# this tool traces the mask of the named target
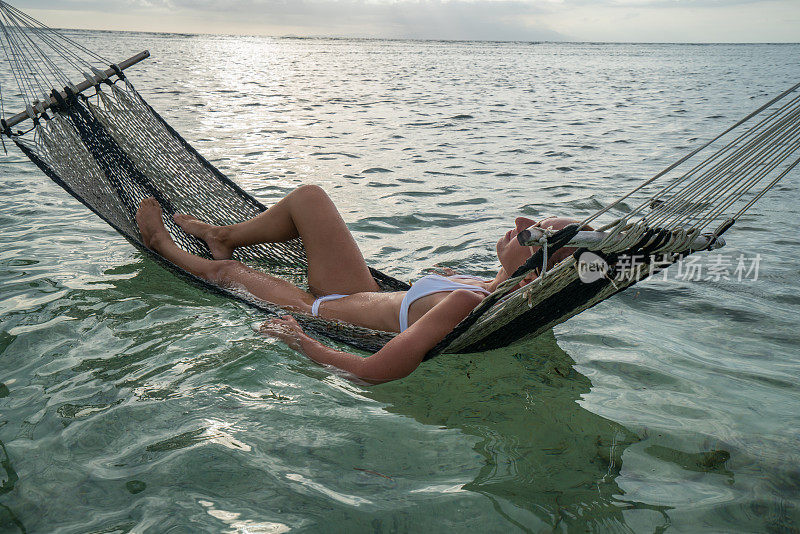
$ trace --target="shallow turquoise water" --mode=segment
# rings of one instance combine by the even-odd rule
[[[800,529],[798,299],[797,173],[792,174],[729,233],[729,246],[715,254],[762,254],[758,281],[647,281],[538,338],[490,353],[439,357],[400,382],[370,388],[354,385],[252,331],[262,318],[250,309],[186,285],[143,256],[49,181],[14,150],[0,163],[0,468],[0,532],[286,532],[420,531],[779,532]],[[89,46],[117,59],[147,47],[154,56],[130,74],[144,96],[209,159],[267,204],[302,183],[320,183],[338,203],[371,264],[410,280],[435,262],[478,275],[497,268],[492,246],[516,215],[588,214],[800,79],[799,45],[705,46],[452,43],[210,37],[76,32]],[[2,64],[4,96],[11,86]]]

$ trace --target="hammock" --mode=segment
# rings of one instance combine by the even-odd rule
[[[797,84],[630,192],[583,220],[556,233],[532,227],[517,236],[521,244],[541,247],[535,254],[435,347],[427,357],[446,352],[472,352],[505,346],[525,336],[535,336],[690,254],[724,246],[722,235],[739,217],[800,162],[794,155],[800,147],[800,88]],[[276,306],[232,289],[215,286],[175,266],[144,246],[133,215],[142,199],[153,195],[162,206],[168,231],[179,246],[196,255],[211,258],[207,245],[174,225],[171,215],[177,212],[189,213],[214,225],[228,225],[251,218],[267,209],[200,155],[141,97],[123,71],[150,56],[146,51],[116,65],[0,0],[0,40],[26,110],[7,118],[0,91],[1,134],[10,139],[46,175],[125,237],[129,242],[186,280],[275,315],[287,313]],[[302,242],[295,240],[237,248],[234,259],[304,286],[307,266]],[[396,334],[298,314],[294,315],[309,334],[345,343],[375,353]],[[603,224],[596,232],[581,229],[627,200],[639,202],[623,217]],[[383,291],[406,291],[409,285],[371,267],[372,274]],[[564,246],[579,247],[579,251],[552,267],[547,258]],[[602,267],[601,276],[586,280],[587,256]],[[535,281],[520,288],[520,282],[537,268],[542,274]],[[76,84],[71,81],[76,73],[84,79]],[[13,130],[25,122],[28,130]]]

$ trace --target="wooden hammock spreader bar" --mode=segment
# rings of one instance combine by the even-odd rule
[[[608,237],[609,233],[600,231],[579,231],[565,246],[595,250]],[[709,233],[699,235],[692,240],[689,244],[690,250],[713,250],[723,247],[726,243],[723,237]],[[541,228],[536,226],[532,226],[518,233],[517,239],[521,246],[539,246],[541,237],[549,236],[551,232],[547,232]],[[625,232],[616,235],[611,239],[610,243],[616,243],[621,241],[626,238]]]
[[[55,103],[53,97],[49,97],[48,101],[38,103],[27,110],[17,114],[6,120],[6,125],[8,129],[28,119],[32,119],[31,112],[40,114],[51,107]],[[117,73],[114,68],[110,68],[103,71],[95,71],[102,72],[103,77],[95,76],[95,83],[91,83],[88,79],[81,82],[76,85],[78,94],[109,78]],[[149,57],[150,52],[146,50],[115,65],[122,71],[132,66]],[[67,98],[66,92],[60,91],[61,96],[65,99]]]

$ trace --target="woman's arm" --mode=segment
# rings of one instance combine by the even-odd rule
[[[482,296],[467,290],[458,290],[451,293],[403,332],[399,334],[376,353],[366,358],[333,349],[306,335],[294,319],[289,316],[269,321],[262,326],[262,331],[283,340],[291,347],[302,352],[317,363],[334,366],[350,373],[363,380],[374,383],[386,382],[407,376],[420,364],[426,353],[440,341],[482,300]]]

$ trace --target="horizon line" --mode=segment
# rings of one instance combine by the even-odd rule
[[[190,32],[180,31],[136,30],[105,29],[89,28],[64,28],[50,27],[58,31],[83,31],[117,33],[126,33],[191,36],[240,37],[249,37],[283,39],[311,39],[348,40],[436,42],[468,43],[472,42],[491,43],[551,44],[578,44],[601,45],[613,44],[644,45],[784,45],[799,45],[800,41],[656,41],[608,41],[586,40],[561,40],[545,39],[541,40],[497,39],[459,39],[408,37],[390,37],[331,35],[294,35],[290,34],[280,35],[241,33]]]

